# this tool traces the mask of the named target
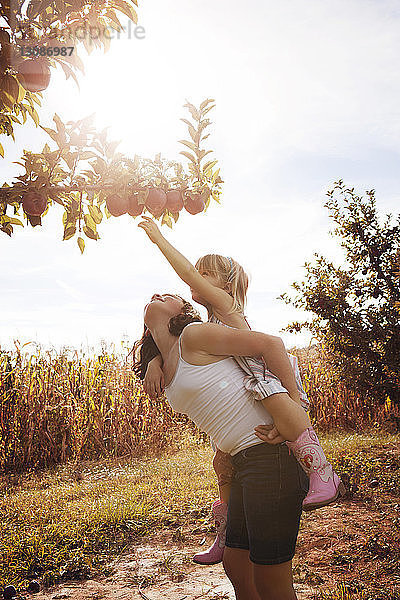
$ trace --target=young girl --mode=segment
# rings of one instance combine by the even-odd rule
[[[248,357],[234,357],[245,372],[245,388],[253,392],[254,398],[261,401],[274,420],[275,429],[267,435],[265,426],[256,427],[256,433],[262,440],[276,443],[285,442],[309,477],[309,491],[303,503],[303,510],[311,510],[328,504],[344,493],[344,486],[326,458],[306,412],[308,401],[302,386],[296,358],[292,357],[292,364],[287,353],[277,352],[272,355],[267,367],[263,361]],[[240,329],[250,329],[243,312],[246,299],[248,279],[242,267],[231,258],[218,255],[206,255],[198,260],[195,267],[164,238],[157,226],[151,218],[144,216],[138,226],[144,229],[151,241],[156,244],[181,279],[190,286],[193,300],[206,307],[209,321]],[[195,556],[194,560],[203,564],[214,564],[222,560],[224,545],[224,532],[233,467],[229,456],[216,449],[213,465],[217,475],[221,498],[213,504],[213,511],[216,521],[217,537],[210,549]],[[145,380],[145,389],[151,395],[161,394],[163,388],[162,361],[160,354],[149,365]]]

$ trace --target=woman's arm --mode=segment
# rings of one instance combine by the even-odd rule
[[[263,357],[270,371],[277,376],[293,400],[301,402],[293,369],[281,338],[254,331],[234,329],[211,323],[206,323],[197,325],[192,325],[183,331],[182,342],[191,353],[200,352],[216,356],[244,356]]]
[[[164,238],[156,224],[152,219],[146,216],[142,216],[143,221],[138,224],[146,233],[152,242],[157,245],[162,253],[171,265],[179,277],[196,292],[202,298],[215,309],[216,312],[222,313],[229,312],[233,305],[233,299],[227,292],[213,285],[200,275],[196,268],[175,248]]]
[[[147,393],[152,400],[161,395],[164,389],[164,374],[162,369],[163,365],[163,360],[161,354],[159,354],[150,361],[147,368],[143,382],[143,386],[145,393]]]

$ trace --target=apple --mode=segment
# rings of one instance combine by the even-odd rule
[[[43,57],[35,59],[29,59],[21,61],[17,66],[18,73],[21,75],[21,83],[29,92],[36,92],[45,90],[49,84],[51,75],[48,58]]]
[[[146,202],[146,207],[150,212],[153,216],[157,217],[157,218],[161,216],[164,210],[166,205],[167,199],[166,193],[162,189],[158,188],[150,188]]]
[[[166,205],[167,210],[175,214],[182,210],[184,203],[183,199],[182,192],[178,190],[171,190],[166,193],[167,202]]]
[[[129,205],[128,200],[126,196],[123,197],[118,194],[112,194],[106,198],[106,204],[108,209],[111,214],[116,217],[120,216],[124,214],[128,211]]]
[[[141,215],[143,211],[144,205],[138,203],[138,197],[134,194],[133,194],[128,197],[128,214],[132,216],[137,216]]]
[[[185,201],[185,208],[190,214],[194,215],[199,213],[203,211],[205,207],[205,203],[201,193],[190,193],[187,197]]]
[[[42,215],[46,209],[47,205],[47,197],[38,191],[32,190],[25,193],[22,202],[24,212],[28,215],[37,217]]]

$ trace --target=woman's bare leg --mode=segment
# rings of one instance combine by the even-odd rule
[[[293,586],[292,567],[292,560],[278,565],[263,565],[253,564],[254,582],[261,600],[298,600]]]
[[[223,562],[224,569],[234,588],[235,592],[236,600],[264,600],[264,597],[259,595],[254,583],[253,564],[249,559],[249,552],[248,550],[225,547]],[[286,600],[284,597],[280,600]]]

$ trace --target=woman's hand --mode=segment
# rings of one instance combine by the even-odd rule
[[[144,390],[148,395],[151,399],[155,399],[163,393],[164,389],[164,375],[158,361],[154,360],[149,362],[143,382],[143,386]]]
[[[164,239],[156,223],[149,217],[143,215],[141,218],[143,219],[138,225],[138,227],[142,228],[146,233],[152,242],[158,245],[161,240]]]
[[[256,435],[263,441],[272,444],[277,444],[286,441],[281,435],[274,425],[258,425],[254,430]]]

